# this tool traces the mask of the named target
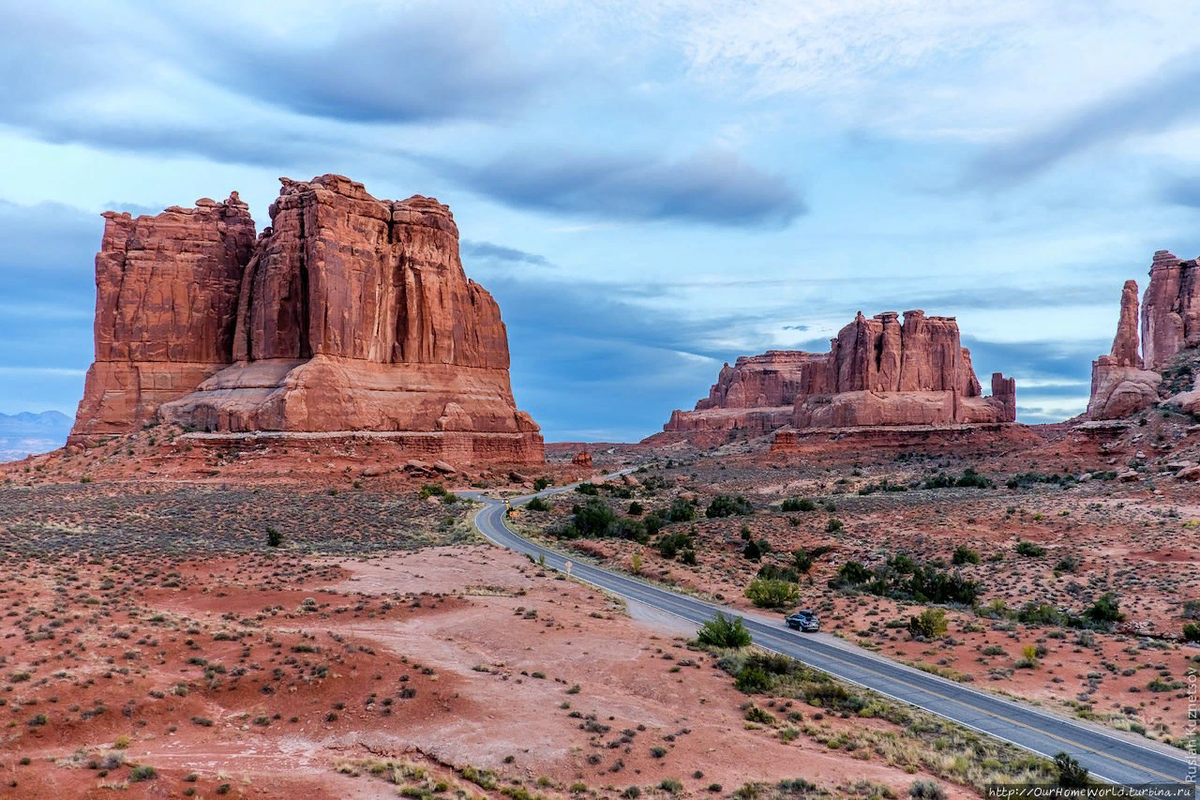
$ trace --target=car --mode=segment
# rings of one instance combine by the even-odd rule
[[[812,610],[805,609],[786,617],[786,623],[788,627],[804,632],[815,632],[819,631],[819,619]]]

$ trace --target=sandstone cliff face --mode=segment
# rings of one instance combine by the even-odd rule
[[[1150,271],[1150,281],[1142,301],[1140,322],[1141,340],[1139,348],[1138,288],[1135,281],[1127,281],[1123,289],[1118,328],[1110,354],[1098,357],[1093,363],[1090,398],[1086,414],[1090,420],[1124,419],[1162,401],[1163,374],[1183,351],[1200,346],[1200,260],[1185,261],[1164,250],[1155,252]],[[1190,411],[1192,398],[1186,393],[1179,401],[1167,399],[1171,403]]]
[[[962,347],[957,322],[950,317],[927,317],[919,310],[905,312],[902,323],[896,312],[885,312],[869,320],[861,313],[832,340],[828,354],[773,350],[763,355],[739,358],[733,368],[726,364],[709,394],[691,412],[675,411],[663,431],[717,440],[708,434],[740,432],[754,437],[793,423],[797,428],[872,425],[924,425],[954,423],[1012,422],[1015,418],[1015,380],[993,375],[993,396],[985,399],[971,363],[969,351]]]
[[[180,375],[169,394],[151,397],[137,417],[89,392],[80,408],[76,436],[91,434],[95,418],[109,419],[111,431],[128,430],[155,414],[163,420],[218,433],[364,431],[437,434],[420,438],[419,453],[468,460],[542,461],[542,442],[535,422],[516,408],[509,381],[507,336],[497,305],[485,289],[466,278],[459,259],[457,227],[447,206],[420,196],[399,202],[374,199],[359,182],[328,174],[303,183],[284,179],[280,195],[270,208],[271,224],[254,242],[254,225],[241,205],[236,242],[225,257],[194,247],[194,272],[219,275],[202,314],[170,318],[160,330],[141,338],[191,343],[205,369]],[[134,341],[146,305],[119,296],[109,304],[132,322],[101,338],[102,309],[97,316],[97,367],[101,363],[101,342],[110,339],[119,350]],[[145,281],[108,255],[121,249],[107,234],[97,264],[113,262],[112,281],[139,287]],[[159,248],[164,262],[177,265],[172,247]],[[154,364],[165,362],[161,349],[147,352]],[[167,230],[159,238],[176,243],[178,232]],[[180,291],[169,275],[162,280],[171,291]]]
[[[193,209],[173,207],[156,216],[132,217],[128,214],[105,213],[105,230],[96,263],[95,361],[87,375],[84,395],[71,436],[76,441],[135,430],[152,419],[159,405],[191,392],[200,382],[232,361],[234,326],[240,284],[255,241],[255,226],[246,206],[234,192],[223,204],[202,198]]]
[[[1200,346],[1200,259],[1185,261],[1164,250],[1155,253],[1150,272],[1150,281],[1143,303],[1142,332],[1144,365],[1146,369],[1159,370],[1178,352],[1184,348]]]

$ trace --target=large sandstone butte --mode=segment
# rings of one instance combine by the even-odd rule
[[[984,397],[971,363],[969,351],[961,346],[957,322],[951,317],[926,317],[922,310],[905,311],[904,316],[888,311],[868,320],[861,312],[831,340],[830,352],[775,351],[738,359],[733,367],[725,364],[707,398],[700,400],[693,411],[675,410],[659,438],[685,438],[712,443],[736,434],[758,436],[791,424],[797,429],[869,426],[898,426],[1012,422],[1016,415],[1014,380],[997,373],[992,376],[992,396]]]
[[[155,419],[219,434],[378,432],[397,439],[415,454],[470,462],[543,460],[543,445],[537,424],[515,406],[510,384],[506,330],[491,294],[465,276],[459,257],[458,231],[449,208],[420,195],[400,202],[374,199],[360,184],[341,176],[325,175],[304,183],[283,178],[280,196],[270,207],[271,225],[255,240],[254,223],[235,193],[224,204],[201,199],[194,210],[171,208],[156,217],[109,213],[97,265],[96,361],[90,370],[70,443],[89,444],[104,436],[132,432]]]
[[[1093,361],[1091,387],[1087,415],[1090,420],[1111,420],[1125,418],[1159,403],[1163,393],[1170,394],[1170,388],[1164,388],[1163,373],[1171,368],[1174,362],[1200,346],[1200,259],[1185,261],[1164,250],[1154,253],[1150,274],[1150,282],[1142,302],[1140,323],[1141,339],[1139,344],[1139,307],[1137,282],[1130,280],[1124,284],[1117,332],[1109,355],[1102,355]],[[1165,398],[1166,402],[1182,407],[1186,411],[1200,412],[1200,385],[1191,391]]]

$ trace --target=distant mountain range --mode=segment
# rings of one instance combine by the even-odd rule
[[[0,462],[22,459],[28,455],[48,452],[64,445],[73,423],[72,419],[57,411],[48,411],[40,413],[23,412],[12,415],[0,414]]]

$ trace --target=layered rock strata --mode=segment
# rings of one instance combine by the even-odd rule
[[[134,396],[106,390],[90,378],[72,436],[78,441],[136,429],[152,418],[214,433],[374,431],[410,435],[416,451],[464,461],[543,461],[542,440],[534,420],[516,408],[510,385],[506,331],[496,303],[487,291],[466,277],[459,258],[457,226],[447,206],[419,195],[404,201],[376,200],[362,185],[340,176],[325,175],[304,183],[285,179],[279,197],[270,207],[271,224],[255,242],[253,225],[243,204],[237,207],[239,225],[221,228],[241,246],[222,249],[223,259],[190,243],[201,236],[191,228],[165,228],[162,219],[181,209],[132,222],[160,232],[155,250],[169,267],[159,280],[173,299],[171,309],[181,305],[180,291],[199,298],[204,313],[157,315],[152,335],[137,337],[151,309],[119,287],[146,282],[117,256],[130,248],[107,232],[98,259],[97,367],[112,360],[102,344],[110,341],[122,348],[130,341],[190,342],[181,352],[204,370],[176,371],[170,346],[149,351],[138,365],[147,375],[179,375],[162,391]],[[129,324],[114,327],[109,308]],[[229,202],[212,206],[228,213]]]
[[[992,397],[984,397],[967,349],[962,347],[956,319],[949,317],[926,317],[923,311],[913,310],[902,315],[888,311],[868,320],[861,312],[831,340],[830,352],[771,351],[763,355],[739,358],[732,368],[726,363],[706,398],[699,401],[693,411],[674,411],[663,432],[704,435],[719,432],[758,436],[790,424],[799,429],[886,425],[925,425],[1010,422],[1015,420],[1015,381],[996,373],[992,380]]]

